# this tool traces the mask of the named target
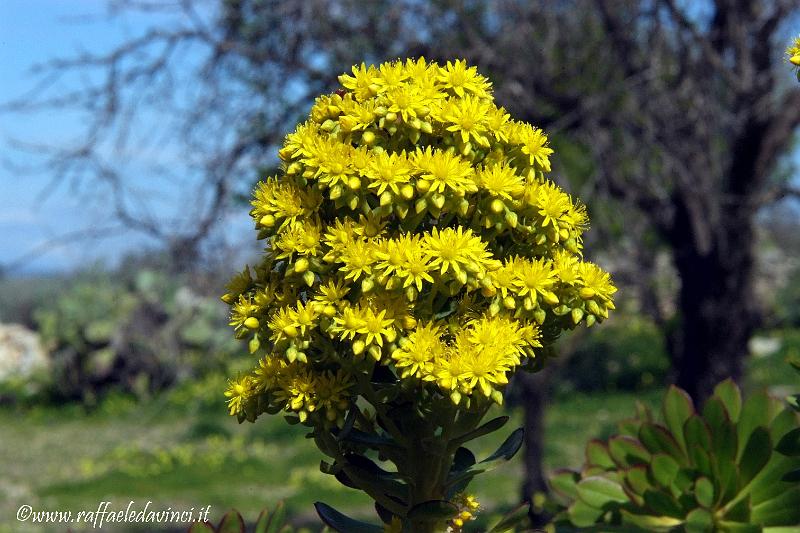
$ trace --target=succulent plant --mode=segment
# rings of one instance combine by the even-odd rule
[[[700,412],[696,412],[688,395],[673,385],[665,395],[662,407],[663,421],[657,423],[649,409],[639,407],[638,417],[620,423],[620,433],[605,441],[593,440],[587,444],[585,464],[581,472],[559,471],[551,477],[551,486],[564,507],[554,520],[556,525],[606,531],[612,530],[758,532],[798,531],[800,519],[800,429],[796,413],[765,393],[755,393],[743,402],[739,388],[733,381],[727,380],[719,384]]]

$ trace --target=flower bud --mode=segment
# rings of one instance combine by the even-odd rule
[[[260,324],[258,319],[254,317],[248,317],[244,322],[244,326],[251,330],[259,328]]]
[[[299,274],[307,271],[309,267],[309,263],[307,259],[302,257],[295,262],[294,267],[294,271]]]

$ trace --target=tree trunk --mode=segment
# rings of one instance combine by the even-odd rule
[[[734,213],[726,216],[719,225],[710,230],[713,237],[707,251],[699,250],[689,232],[678,232],[684,236],[673,241],[675,265],[680,275],[681,287],[679,296],[680,324],[675,333],[672,355],[677,385],[689,393],[698,407],[712,394],[715,384],[729,377],[737,381],[741,378],[749,340],[756,326],[758,313],[753,288],[754,251],[752,245],[754,232],[751,218]],[[687,216],[676,225],[688,226]]]
[[[548,493],[548,488],[544,474],[543,460],[544,450],[544,414],[547,398],[547,384],[549,372],[545,369],[533,374],[523,373],[518,374],[524,411],[524,423],[525,437],[524,456],[525,478],[522,490],[522,500],[532,502],[536,493]],[[544,526],[548,521],[548,517],[531,505],[530,518],[534,527]]]

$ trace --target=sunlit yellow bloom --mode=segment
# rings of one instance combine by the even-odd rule
[[[583,288],[581,291],[581,296],[586,298],[597,297],[601,298],[605,302],[610,303],[614,293],[618,290],[611,281],[609,274],[593,263],[589,262],[581,262],[578,266],[579,275]]]
[[[417,325],[416,329],[405,339],[401,343],[401,349],[395,350],[392,354],[396,367],[401,370],[401,378],[415,377],[420,378],[433,375],[434,362],[444,354],[444,346],[440,339],[440,329],[432,323],[422,325]]]
[[[343,87],[352,90],[357,100],[362,101],[371,97],[377,92],[377,88],[373,84],[373,79],[377,76],[377,71],[371,64],[368,68],[363,62],[361,65],[352,67],[352,76],[345,74],[339,75],[339,80]]]
[[[548,145],[548,138],[541,129],[535,128],[529,125],[525,124],[518,130],[518,138],[514,140],[521,145],[521,151],[528,156],[530,165],[536,167],[545,172],[549,172],[551,169],[549,157],[554,152]]]
[[[227,402],[230,415],[237,415],[243,412],[245,402],[253,395],[254,389],[252,379],[248,376],[242,376],[234,380],[229,380],[227,389],[224,394],[228,398]]]
[[[346,273],[345,279],[351,279],[356,281],[365,275],[370,275],[372,272],[372,266],[374,262],[375,246],[364,240],[353,240],[345,245],[342,251],[340,261],[345,264],[340,269]]]
[[[373,83],[377,85],[378,92],[385,92],[393,88],[400,87],[409,75],[404,66],[403,62],[399,61],[394,61],[381,64],[378,69],[377,74],[372,77]]]
[[[449,124],[447,130],[459,134],[462,142],[467,143],[473,140],[479,145],[486,146],[490,144],[486,135],[488,131],[487,121],[488,105],[485,101],[466,95],[463,99],[449,100],[440,113],[442,120]]]
[[[413,168],[407,158],[404,154],[382,152],[373,158],[369,167],[366,172],[371,181],[368,187],[376,189],[379,196],[388,188],[395,194],[399,194],[399,185],[409,181]]]
[[[490,96],[491,84],[485,77],[478,74],[476,67],[467,67],[466,61],[462,60],[457,60],[453,62],[448,61],[446,65],[440,69],[438,80],[443,84],[445,88],[451,90],[459,97],[463,97],[468,93],[484,98]]]
[[[530,294],[531,298],[541,295],[545,301],[551,304],[558,303],[558,299],[551,289],[557,281],[556,274],[551,267],[551,263],[544,259],[526,260],[528,259],[520,259],[515,264],[515,268],[514,272],[516,285],[519,289],[518,296],[524,296]]]
[[[524,192],[524,179],[516,174],[512,166],[494,164],[478,172],[478,177],[481,188],[486,190],[490,195],[508,200],[519,198]]]
[[[428,191],[442,193],[449,189],[461,195],[468,192],[473,192],[477,190],[473,177],[474,171],[469,162],[452,153],[427,147],[423,149],[418,149],[412,156],[413,164],[418,168],[420,173],[417,187],[424,192]]]
[[[787,48],[786,53],[788,60],[796,67],[800,67],[800,35],[794,39],[793,44]]]

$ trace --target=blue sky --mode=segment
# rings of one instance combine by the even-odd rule
[[[33,113],[0,112],[0,267],[17,263],[33,251],[47,249],[45,254],[36,254],[10,273],[53,272],[68,270],[99,261],[112,266],[124,251],[159,245],[157,241],[136,232],[116,233],[100,240],[69,241],[57,245],[60,236],[88,229],[106,228],[113,224],[110,194],[91,180],[53,181],[53,174],[42,167],[43,157],[18,148],[17,141],[60,147],[71,147],[80,137],[87,118],[76,111],[59,109]],[[117,45],[143,33],[152,25],[162,23],[175,15],[152,13],[110,17],[106,0],[0,0],[0,105],[25,96],[41,78],[31,71],[33,66],[57,58],[68,58],[80,52],[106,53]],[[133,174],[136,198],[160,219],[178,220],[181,208],[180,195],[193,188],[202,174],[172,143],[162,142],[151,133],[169,130],[165,118],[149,111],[139,113],[133,137],[122,152],[107,151],[118,165]],[[251,243],[253,235],[244,209],[229,222],[227,234]],[[179,64],[188,70],[199,55],[189,49]],[[79,87],[80,79],[74,76],[64,80],[53,90]],[[167,178],[149,170],[148,165],[168,167],[171,175]],[[197,3],[203,9],[212,3]]]
[[[83,117],[76,113],[60,110],[29,115],[0,112],[0,266],[8,265],[67,232],[108,225],[111,219],[108,204],[95,194],[92,202],[85,201],[94,191],[69,183],[52,183],[52,173],[35,168],[42,160],[12,146],[13,139],[66,147],[80,134]],[[103,0],[0,0],[0,104],[19,98],[32,88],[38,78],[30,72],[32,66],[57,57],[68,57],[80,50],[103,52],[133,36],[141,34],[160,16],[152,14],[111,18],[107,17],[107,2]],[[89,240],[48,247],[48,252],[25,262],[17,272],[50,272],[67,270],[99,259],[111,264],[123,251],[156,244],[140,234],[129,233],[100,240]],[[191,167],[184,165],[180,185],[147,178],[142,180],[142,193],[159,209],[167,212],[175,207],[180,188],[190,186],[197,176],[191,173]],[[158,154],[154,154],[151,145],[148,150],[127,154],[127,160],[136,172],[145,168],[147,158],[158,156],[162,162],[178,161],[182,156],[176,150],[171,155],[168,147],[156,146]],[[242,209],[239,217],[226,224],[230,233],[252,240],[245,214]],[[157,118],[145,114],[138,127],[148,129]],[[141,176],[148,176],[146,170],[141,170]]]
[[[107,216],[101,209],[89,208],[77,196],[77,191],[66,183],[51,183],[52,175],[34,167],[41,166],[41,160],[15,148],[12,142],[16,140],[62,146],[68,145],[79,131],[81,116],[60,111],[34,114],[0,113],[0,235],[0,265],[6,265],[63,233],[105,223]],[[0,87],[0,103],[19,98],[32,88],[37,78],[29,71],[33,65],[83,49],[100,50],[108,48],[144,25],[142,21],[118,22],[110,25],[104,16],[105,3],[100,1],[2,0],[0,4],[0,68],[2,72]],[[125,239],[106,239],[99,242],[74,242],[61,246],[50,247],[48,252],[24,264],[24,271],[60,271],[90,261],[119,254],[120,250],[145,243],[142,239],[128,235]]]

